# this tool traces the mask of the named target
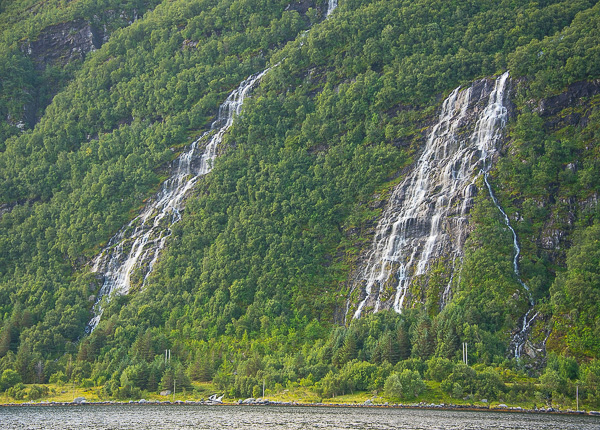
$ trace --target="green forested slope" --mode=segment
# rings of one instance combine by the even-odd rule
[[[159,0],[103,1],[58,1],[23,0],[19,1],[6,1],[0,9],[0,75],[2,79],[0,86],[0,148],[4,149],[4,141],[11,136],[18,134],[20,129],[33,127],[54,95],[70,80],[81,66],[86,53],[95,46],[99,47],[112,32],[125,26],[158,4]],[[91,29],[94,33],[93,42],[85,38]]]
[[[271,387],[302,382],[326,396],[355,390],[393,388],[395,380],[383,386],[390,373],[442,381],[442,388],[453,395],[479,390],[484,397],[534,395],[527,386],[507,394],[491,365],[514,370],[525,364],[509,359],[508,340],[524,310],[517,300],[505,300],[516,280],[512,271],[512,238],[489,199],[481,195],[473,212],[474,230],[467,245],[462,277],[452,303],[439,313],[438,298],[424,292],[424,305],[398,315],[384,312],[343,325],[349,278],[380,211],[377,203],[400,178],[413,159],[443,97],[458,85],[510,69],[513,82],[513,114],[492,183],[517,232],[524,250],[520,267],[542,313],[533,336],[554,351],[542,379],[544,396],[572,395],[556,378],[594,380],[595,361],[579,374],[565,371],[574,356],[581,364],[597,357],[597,293],[598,112],[593,80],[598,78],[600,6],[591,1],[498,2],[400,1],[345,1],[323,22],[325,5],[252,0],[222,1],[165,1],[135,23],[114,33],[104,47],[90,54],[32,131],[5,133],[0,154],[0,319],[0,370],[16,369],[24,382],[34,382],[37,362],[43,364],[42,381],[58,376],[105,385],[105,394],[124,397],[170,385],[174,377],[214,381],[230,395],[249,396],[263,378]],[[83,336],[98,282],[86,264],[157,188],[174,154],[209,125],[219,104],[244,77],[272,65],[227,136],[213,171],[200,182],[144,290],[111,299],[95,332]],[[0,24],[12,34],[27,34],[27,25],[5,6]],[[472,345],[471,360],[480,364],[479,374],[455,365],[464,341]],[[166,368],[160,354],[167,348],[173,349],[177,364]],[[547,239],[558,230],[561,238],[551,247]],[[592,396],[597,388],[591,381],[586,388]],[[588,92],[577,92],[573,85],[585,85]]]
[[[282,4],[265,6],[273,15],[262,15],[253,28],[241,32],[241,19],[234,13],[209,32],[204,22],[216,21],[231,4],[201,8],[199,3],[168,3],[157,8],[147,19],[138,21],[112,38],[101,50],[93,53],[73,82],[55,98],[35,130],[7,140],[0,159],[2,174],[2,200],[8,204],[16,202],[16,206],[2,216],[2,302],[9,313],[14,303],[28,304],[36,318],[29,325],[43,324],[42,331],[54,328],[58,336],[32,336],[32,343],[47,342],[41,349],[64,350],[65,340],[76,341],[89,315],[88,296],[96,291],[85,275],[84,261],[121,226],[158,184],[163,164],[172,159],[174,150],[187,142],[187,136],[204,127],[227,92],[246,76],[264,67],[264,55],[259,51],[275,47],[309,24],[294,11],[285,11]],[[200,48],[188,49],[183,42],[193,36]],[[74,326],[70,331],[63,324]]]

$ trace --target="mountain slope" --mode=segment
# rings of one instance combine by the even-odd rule
[[[445,98],[454,88],[510,70],[509,118],[491,174],[491,185],[517,234],[522,251],[519,272],[535,298],[537,317],[528,350],[535,359],[544,347],[582,359],[594,358],[595,308],[575,296],[596,294],[594,254],[582,250],[594,247],[598,184],[596,92],[599,7],[594,1],[499,2],[385,1],[344,2],[324,21],[324,4],[240,0],[224,1],[165,2],[128,27],[117,32],[98,50],[88,55],[76,78],[54,98],[35,128],[5,140],[0,159],[1,203],[0,307],[2,368],[17,368],[26,382],[35,379],[34,363],[46,361],[43,379],[60,372],[106,384],[107,395],[129,395],[134,388],[156,389],[167,371],[155,356],[172,347],[181,365],[195,378],[213,379],[233,394],[249,396],[260,378],[268,375],[271,386],[310,377],[316,381],[351,371],[353,358],[380,366],[405,359],[458,358],[461,342],[469,342],[473,361],[497,365],[513,355],[508,346],[528,305],[512,267],[512,236],[481,182],[469,222],[469,236],[452,282],[452,301],[444,303],[441,286],[449,284],[449,260],[429,265],[427,281],[415,284],[402,314],[383,312],[352,321],[346,304],[354,289],[354,274],[365,257],[387,198],[414,166]],[[220,104],[239,81],[271,65],[226,136],[212,172],[199,181],[144,288],[134,282],[131,294],[106,300],[100,324],[90,336],[83,335],[103,279],[90,271],[89,261],[138,210],[169,174],[169,163],[191,139],[207,129]],[[78,353],[76,370],[67,371],[68,355]]]

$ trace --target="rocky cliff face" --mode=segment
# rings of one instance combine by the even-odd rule
[[[566,251],[571,246],[570,235],[575,227],[576,222],[582,214],[597,207],[598,196],[593,192],[584,199],[579,199],[560,190],[557,186],[553,186],[544,197],[538,201],[539,207],[547,210],[549,214],[539,234],[534,238],[537,248],[548,255],[548,257],[554,264],[563,265]],[[544,128],[547,133],[552,133],[569,126],[573,127],[582,128],[588,124],[590,109],[594,103],[592,98],[600,93],[600,79],[588,82],[578,82],[571,85],[562,93],[542,100],[533,109],[544,121]],[[564,163],[562,170],[565,174],[569,173],[575,175],[582,166],[580,162]]]
[[[64,66],[76,60],[83,60],[88,53],[101,47],[106,37],[104,30],[96,27],[89,22],[81,19],[51,26],[43,30],[36,40],[25,42],[21,47],[22,51],[26,53],[32,60],[38,70],[43,70],[49,65],[60,66]]]

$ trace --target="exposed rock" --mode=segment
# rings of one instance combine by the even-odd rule
[[[540,101],[536,110],[541,116],[549,117],[555,115],[568,106],[576,106],[580,104],[582,98],[590,97],[600,93],[600,80],[595,80],[591,81],[582,81],[571,84],[566,91],[558,95],[547,98]]]
[[[451,294],[454,262],[461,259],[463,245],[470,231],[469,215],[477,190],[474,179],[493,164],[501,129],[509,110],[502,94],[511,90],[505,75],[497,80],[483,79],[475,82],[468,88],[454,90],[444,102],[436,123],[432,123],[427,132],[428,138],[416,162],[409,169],[403,181],[396,186],[387,200],[370,249],[362,256],[355,273],[347,305],[347,312],[357,318],[363,313],[392,308],[399,312],[422,298],[421,292],[427,288],[429,268],[440,258],[449,259],[449,272],[444,274],[445,290],[440,292],[440,300],[443,304]]]
[[[598,195],[599,194],[595,193],[585,200],[579,202],[579,210],[583,212],[585,212],[593,210],[598,206]]]
[[[310,7],[315,8],[315,4],[313,1],[309,0],[299,0],[295,2],[290,4],[286,7],[286,10],[294,10],[303,15],[307,12]]]
[[[182,45],[182,49],[194,49],[197,47],[198,43],[198,41],[195,41],[187,39],[183,41]]]
[[[74,21],[59,24],[48,27],[41,32],[36,40],[26,42],[22,44],[21,50],[31,57],[38,70],[43,70],[48,65],[56,65],[63,66],[75,60],[83,60],[88,53],[92,51],[100,48],[104,40],[105,32],[95,27],[87,21],[79,19]]]

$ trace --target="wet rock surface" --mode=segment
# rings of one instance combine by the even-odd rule
[[[437,258],[448,258],[452,262],[460,259],[464,243],[469,232],[469,214],[477,189],[474,182],[480,174],[490,168],[493,162],[500,133],[509,111],[504,104],[504,93],[510,90],[507,73],[497,80],[485,79],[474,82],[469,88],[456,88],[444,102],[436,124],[429,128],[427,141],[418,159],[400,184],[396,186],[387,200],[376,229],[371,247],[361,258],[346,312],[356,318],[361,317],[360,313],[392,308],[399,312],[403,307],[408,306],[416,299],[410,295],[410,287],[419,276],[426,279],[428,269]],[[444,291],[443,302],[449,295],[450,291]]]

